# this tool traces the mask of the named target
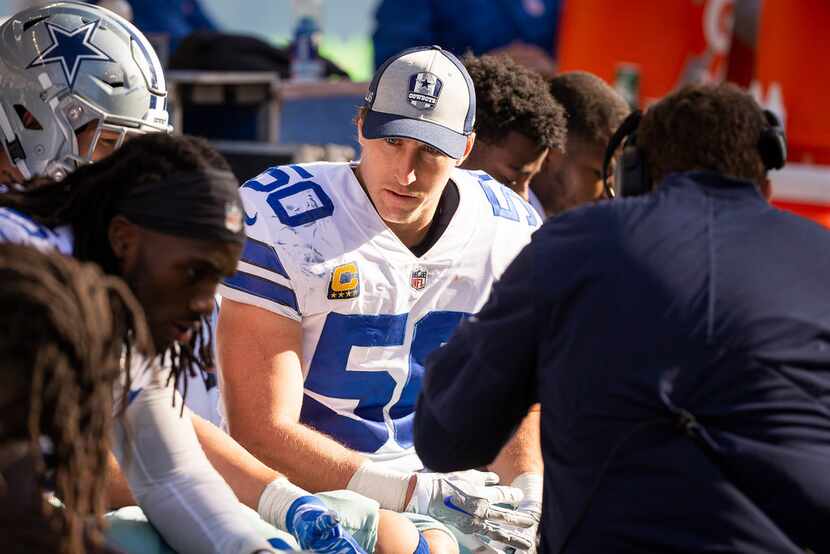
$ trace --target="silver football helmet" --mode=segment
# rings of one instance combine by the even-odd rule
[[[120,146],[130,133],[169,132],[164,74],[156,53],[141,32],[126,20],[103,8],[90,4],[71,2],[58,2],[18,13],[0,25],[0,137],[9,159],[26,179],[41,174],[60,179],[79,165],[90,162],[102,133],[116,137],[115,147]],[[91,140],[80,145],[75,132],[92,128]]]

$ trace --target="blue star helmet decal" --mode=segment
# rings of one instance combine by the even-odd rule
[[[47,21],[45,24],[53,43],[30,63],[27,68],[45,65],[51,63],[59,63],[62,68],[69,87],[73,87],[80,65],[84,60],[97,61],[114,61],[91,42],[92,38],[100,23],[100,19],[96,21],[83,25],[72,31]]]

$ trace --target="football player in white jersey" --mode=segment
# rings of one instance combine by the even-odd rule
[[[541,221],[533,209],[516,194],[483,173],[458,169],[474,144],[475,91],[468,73],[456,58],[437,46],[413,48],[393,57],[377,70],[356,123],[363,155],[358,163],[320,163],[271,168],[242,186],[248,239],[236,274],[220,285],[223,302],[217,333],[222,392],[230,433],[256,456],[310,491],[345,487],[378,500],[382,507],[411,514],[426,540],[418,552],[453,552],[457,547],[445,528],[427,515],[451,524],[472,547],[495,550],[481,541],[496,541],[525,550],[534,543],[519,528],[534,525],[528,514],[496,506],[520,502],[523,493],[514,487],[493,486],[498,476],[482,472],[446,475],[425,472],[412,447],[413,408],[421,385],[425,357],[449,337],[457,323],[480,309],[494,281],[528,240]]]

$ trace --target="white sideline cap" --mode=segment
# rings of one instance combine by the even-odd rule
[[[375,139],[392,137],[414,139],[432,146],[448,156],[457,159],[463,156],[466,146],[467,138],[473,131],[476,107],[475,91],[471,78],[461,62],[452,54],[437,46],[422,46],[406,50],[390,58],[377,70],[364,100],[367,112],[363,120],[362,132],[366,138]]]

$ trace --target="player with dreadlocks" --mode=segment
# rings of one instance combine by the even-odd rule
[[[140,307],[121,279],[105,276],[92,264],[82,264],[65,256],[44,253],[21,245],[1,244],[0,249],[0,370],[4,384],[0,396],[0,488],[0,540],[6,552],[57,552],[71,554],[112,552],[100,544],[107,456],[113,409],[113,385],[120,374],[120,358],[127,329],[132,330],[133,344],[142,349],[150,348],[149,337]],[[57,509],[44,501],[45,483],[51,481],[64,502],[64,509]],[[91,527],[87,525],[88,516],[94,516]]]
[[[97,263],[105,273],[123,277],[144,309],[155,351],[172,360],[172,380],[177,380],[195,363],[204,369],[210,365],[210,332],[205,323],[214,306],[214,294],[220,278],[233,274],[245,239],[237,182],[224,159],[202,139],[149,133],[134,139],[102,161],[81,167],[59,182],[48,181],[0,195],[0,240],[26,243]],[[239,509],[236,496],[217,471],[232,484],[242,502],[268,515],[267,521],[293,534],[302,547],[327,552],[362,552],[319,500],[295,486],[248,454],[231,439],[180,406],[173,410],[178,393],[164,383],[153,363],[159,360],[136,352],[129,371],[132,384],[115,395],[128,401],[123,417],[117,419],[113,449],[138,503],[167,542],[181,553],[270,551],[270,546]],[[195,353],[192,348],[201,333],[207,347]],[[263,509],[261,495],[268,489],[268,503]],[[275,546],[291,547],[289,538]]]
[[[211,371],[213,363],[210,320],[213,304],[200,295],[197,305],[172,309],[175,293],[154,268],[160,267],[159,258],[170,252],[154,248],[171,240],[171,235],[199,241],[209,237],[218,239],[231,258],[240,247],[242,240],[233,229],[234,224],[241,225],[241,213],[234,201],[232,189],[236,182],[224,158],[204,142],[193,139],[173,139],[158,134],[142,138],[139,145],[94,167],[85,165],[59,183],[43,178],[28,182],[19,190],[9,192],[0,198],[0,205],[12,209],[0,211],[0,218],[19,220],[18,214],[23,214],[46,229],[35,231],[25,226],[14,226],[2,232],[17,234],[8,240],[31,243],[37,246],[56,244],[59,250],[78,259],[97,263],[107,274],[121,274],[134,287],[147,312],[156,347],[171,367],[170,378],[178,383],[186,370]],[[189,222],[181,209],[188,198],[182,195],[201,195],[204,175],[212,176],[225,185],[223,211],[223,227],[216,232],[205,222]],[[142,240],[142,248],[125,265],[124,254],[119,249],[134,238]],[[151,304],[161,306],[163,311],[148,309]],[[191,273],[204,267],[187,267]],[[112,232],[118,235],[113,242]],[[170,318],[172,310],[177,317]]]

